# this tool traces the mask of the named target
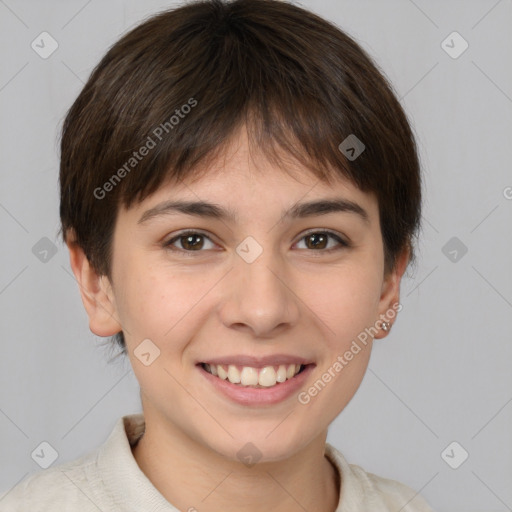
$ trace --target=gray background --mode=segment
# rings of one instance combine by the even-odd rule
[[[368,471],[406,483],[422,493],[437,512],[512,511],[512,339],[512,178],[510,155],[512,127],[512,1],[366,1],[304,0],[302,5],[337,23],[366,48],[391,80],[414,125],[420,144],[425,186],[425,206],[417,267],[402,281],[402,311],[389,337],[375,344],[368,372],[354,399],[331,426],[328,440],[340,449],[347,459]],[[87,453],[105,440],[119,416],[140,410],[137,384],[127,361],[108,362],[113,353],[102,339],[91,334],[64,247],[58,238],[58,133],[65,114],[96,63],[120,35],[153,12],[175,5],[172,1],[0,1],[0,156],[0,215],[1,237],[0,292],[1,327],[0,388],[0,490],[8,489],[30,473],[41,470],[30,454],[45,440],[58,451],[57,465]],[[30,46],[43,30],[49,32],[60,46],[48,59],[42,59]],[[448,55],[440,43],[455,30],[470,44],[457,59]],[[440,455],[453,440],[459,443],[448,459],[455,465],[465,449],[470,457],[455,470]],[[55,244],[57,252],[44,254],[43,236]],[[462,49],[461,40],[448,40],[452,53]]]

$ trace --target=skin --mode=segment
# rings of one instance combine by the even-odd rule
[[[298,402],[296,394],[275,406],[253,407],[235,404],[208,383],[195,365],[198,360],[234,354],[264,355],[282,353],[306,357],[317,364],[302,390],[307,390],[350,346],[353,340],[399,302],[400,282],[410,255],[404,250],[391,274],[384,275],[384,257],[377,199],[340,177],[335,184],[323,184],[308,170],[290,161],[287,168],[295,173],[291,176],[249,147],[246,131],[242,129],[226,148],[226,152],[198,179],[166,184],[142,202],[120,211],[114,231],[111,280],[94,272],[80,248],[69,242],[71,266],[77,279],[93,333],[108,337],[123,329],[132,366],[140,385],[147,432],[132,450],[138,465],[161,494],[180,510],[216,511],[220,510],[335,511],[339,500],[337,473],[324,454],[328,427],[353,397],[363,379],[370,356],[372,340],[306,406]],[[168,199],[206,200],[233,209],[238,215],[237,223],[180,214],[162,215],[138,224],[143,212]],[[284,211],[298,202],[341,197],[357,202],[369,214],[368,224],[352,212],[339,212],[302,219],[280,220]],[[261,255],[250,265],[236,253],[236,246],[249,235],[264,249]],[[160,356],[147,367],[133,355],[138,345],[148,337],[160,350]],[[174,252],[163,244],[185,229],[197,229],[206,234],[195,252],[182,237],[173,243]],[[331,237],[317,248],[305,235],[309,229],[333,231],[352,245],[345,248]],[[259,462],[250,468],[241,463],[235,454],[249,441],[263,454]],[[375,338],[382,338],[388,334],[380,328]]]

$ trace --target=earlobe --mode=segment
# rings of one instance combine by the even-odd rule
[[[99,336],[106,337],[114,335],[122,330],[117,314],[114,297],[112,290],[111,284],[106,276],[100,276],[90,264],[82,248],[72,241],[68,241],[67,244],[70,255],[70,264],[79,287],[83,303],[89,318],[89,327],[92,332]]]
[[[384,338],[389,332],[394,322],[397,312],[397,306],[400,300],[400,287],[401,279],[408,265],[410,254],[410,249],[406,248],[401,253],[397,259],[394,269],[385,277],[382,288],[382,292],[379,304],[379,322],[378,320],[379,331],[374,337],[378,339]],[[382,327],[382,322],[387,322],[387,329]]]

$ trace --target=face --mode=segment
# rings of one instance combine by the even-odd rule
[[[384,255],[376,197],[365,193],[341,178],[334,185],[322,183],[307,170],[295,164],[291,176],[248,149],[247,138],[240,134],[224,157],[197,180],[167,184],[135,207],[120,210],[113,239],[112,280],[108,294],[116,324],[111,324],[112,335],[122,326],[131,363],[140,385],[145,415],[228,458],[235,459],[240,447],[251,441],[262,454],[262,461],[278,460],[293,454],[325,432],[328,426],[353,397],[363,378],[371,352],[372,336],[362,335],[369,327],[381,327],[378,321],[398,298],[399,275],[384,276]],[[185,211],[172,208],[170,203],[179,201],[210,203],[227,214],[223,217],[212,207]],[[320,208],[299,206],[320,201],[338,202],[338,207]],[[91,329],[106,336],[108,328],[103,328],[91,315]],[[228,380],[223,379],[216,363],[228,371]],[[200,363],[210,363],[214,376]],[[227,382],[243,378],[242,384]]]

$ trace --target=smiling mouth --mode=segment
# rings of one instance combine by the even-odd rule
[[[205,363],[200,363],[200,366],[207,372],[216,377],[241,387],[264,388],[270,388],[276,386],[293,378],[304,371],[308,365],[300,364],[295,364],[272,366],[266,366],[262,368],[257,368],[246,366],[241,367],[234,365],[216,365]]]

